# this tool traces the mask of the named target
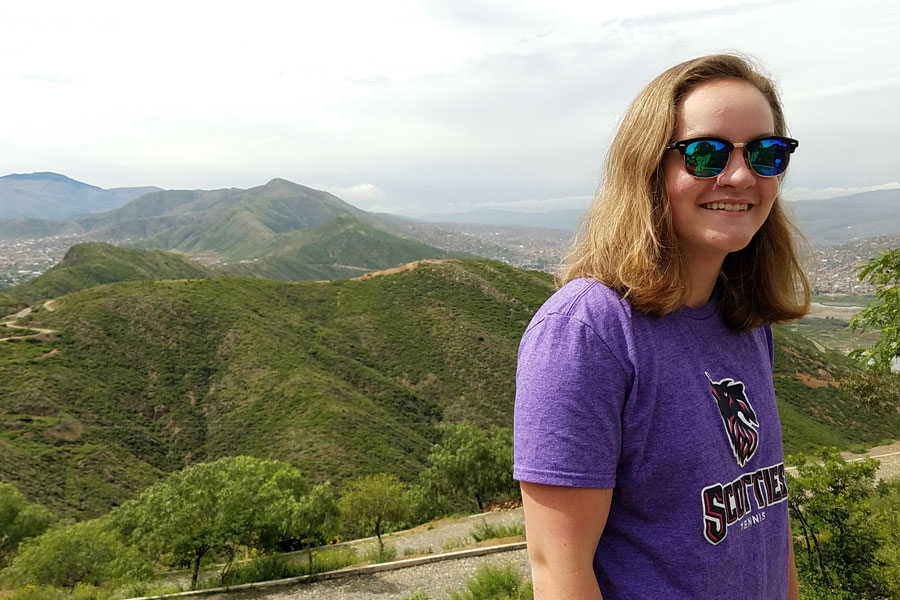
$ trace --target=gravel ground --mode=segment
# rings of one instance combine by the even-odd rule
[[[422,589],[431,600],[445,600],[448,591],[457,591],[463,589],[467,580],[474,574],[478,567],[484,564],[502,565],[511,564],[529,578],[530,569],[525,549],[491,555],[460,559],[372,574],[354,576],[308,584],[299,584],[282,588],[267,589],[250,592],[235,592],[213,596],[217,600],[252,600],[256,599],[275,600],[322,600],[329,599],[352,600],[402,600]]]
[[[385,544],[396,549],[398,558],[404,556],[405,552],[420,554],[436,554],[457,549],[475,542],[470,533],[483,521],[493,525],[503,525],[507,526],[524,523],[523,509],[520,507],[515,509],[485,513],[462,518],[444,519],[425,526],[421,526],[414,529],[382,536]],[[375,537],[356,541],[346,545],[356,549],[360,554],[377,545]]]

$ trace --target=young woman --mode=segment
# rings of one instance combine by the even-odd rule
[[[778,198],[779,184],[798,141],[786,137],[785,119],[774,84],[738,55],[712,55],[688,61],[665,71],[643,89],[629,108],[608,152],[604,182],[564,267],[563,286],[537,313],[522,338],[517,376],[514,477],[521,482],[535,599],[691,599],[717,597],[769,599],[798,597],[789,522],[780,425],[772,380],[773,343],[769,323],[802,317],[809,304],[809,286],[799,265],[790,225]]]

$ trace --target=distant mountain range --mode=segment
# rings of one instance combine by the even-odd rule
[[[265,185],[248,189],[152,191],[113,210],[53,220],[43,219],[0,220],[0,239],[43,238],[62,235],[113,242],[120,245],[176,251],[194,258],[222,273],[290,280],[346,278],[416,260],[447,256],[445,251],[392,233],[393,224],[353,206],[331,194],[279,179],[274,179]]]
[[[900,234],[900,190],[895,189],[861,193],[837,198],[786,202],[789,211],[810,242],[818,246],[835,245],[858,239]],[[585,210],[564,210],[533,213],[488,209],[479,210],[460,213],[431,214],[421,218],[422,221],[440,223],[463,223],[510,226],[557,228],[574,232]]]
[[[102,212],[114,209],[129,201],[151,192],[161,190],[156,187],[137,187],[104,189],[76,181],[60,174],[48,172],[26,174],[12,174],[0,177],[0,219],[60,219],[81,214]]]
[[[457,213],[437,213],[424,216],[418,220],[435,223],[466,223],[488,225],[552,228],[574,231],[585,211],[582,209],[578,209],[538,212],[524,212],[493,209],[480,209],[472,211]]]

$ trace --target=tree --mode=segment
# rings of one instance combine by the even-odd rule
[[[244,547],[262,550],[270,549],[284,535],[292,520],[295,504],[307,493],[308,485],[299,471],[288,463],[245,456],[238,456],[197,464],[172,474],[165,480],[145,490],[138,499],[126,503],[113,511],[113,519],[134,543],[157,558],[170,557],[172,563],[192,565],[192,587],[196,586],[201,561],[211,553],[225,555],[226,561],[220,575],[223,580],[238,549]]]
[[[885,251],[860,267],[856,271],[861,280],[867,280],[876,287],[876,301],[853,317],[850,324],[855,329],[880,332],[880,338],[873,347],[851,352],[851,356],[860,360],[871,369],[883,372],[890,372],[892,361],[900,357],[900,284],[900,247],[889,251]]]
[[[42,534],[55,520],[55,516],[46,508],[37,504],[28,503],[23,495],[13,485],[0,483],[0,565],[4,564],[8,558],[24,540]]]
[[[510,428],[498,428],[489,433],[469,424],[460,423],[444,426],[441,442],[433,447],[428,459],[428,466],[424,477],[428,485],[435,493],[450,496],[462,495],[475,501],[479,510],[483,510],[485,503],[500,494],[515,495],[517,488],[512,476],[512,433]]]
[[[39,536],[25,541],[10,566],[3,573],[4,577],[19,585],[47,585],[71,587],[79,583],[98,585],[108,582],[118,583],[151,579],[153,572],[149,564],[132,548],[127,547],[105,518],[56,526]]]
[[[404,518],[405,508],[403,501],[404,485],[394,474],[378,473],[348,482],[340,500],[341,511],[347,521],[359,524],[374,532],[378,539],[380,552],[384,554],[384,546],[381,536],[385,524],[392,521],[398,521]]]
[[[288,534],[291,538],[301,541],[307,550],[309,572],[312,573],[313,564],[312,555],[313,546],[325,544],[337,532],[340,510],[335,492],[330,482],[314,486],[308,495],[296,502],[292,510],[291,523],[288,529]]]
[[[879,461],[867,458],[856,462],[845,462],[835,448],[826,448],[819,452],[818,461],[808,461],[807,457],[799,455],[786,459],[797,467],[797,476],[789,475],[788,509],[792,518],[794,537],[803,541],[795,545],[798,571],[809,580],[819,582],[827,589],[838,588],[849,591],[861,598],[875,598],[884,594],[885,584],[876,555],[879,545],[879,530],[870,517],[870,501],[875,491],[875,476]]]

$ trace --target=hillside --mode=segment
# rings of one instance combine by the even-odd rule
[[[553,290],[549,276],[483,260],[443,260],[358,280],[292,282],[224,277],[204,280],[127,282],[91,288],[60,298],[54,312],[41,308],[19,324],[59,330],[60,334],[0,344],[0,478],[14,483],[32,499],[69,514],[97,515],[167,472],[196,461],[237,454],[286,459],[315,480],[338,480],[386,469],[410,481],[421,468],[440,422],[466,420],[483,425],[511,423],[517,343],[531,316]],[[852,368],[842,356],[825,353],[783,327],[776,336],[776,380],[788,452],[827,442],[844,448],[876,444],[900,431],[900,414],[859,407],[838,383]]]
[[[114,209],[129,201],[159,189],[155,187],[139,187],[104,189],[77,181],[56,173],[43,172],[27,174],[13,174],[0,177],[0,219],[61,219],[80,214],[101,212]]]
[[[171,252],[129,249],[98,242],[91,242],[72,246],[61,262],[49,269],[34,280],[7,290],[9,296],[19,301],[31,304],[41,299],[49,299],[98,285],[123,281],[206,278],[210,276],[210,271],[178,254]]]
[[[20,306],[20,302],[6,293],[0,292],[0,317],[5,316],[12,313]]]
[[[421,263],[417,269],[356,281],[292,283],[230,278],[184,281],[130,282],[92,288],[64,297],[55,313],[40,309],[22,325],[39,324],[62,331],[58,338],[0,343],[0,478],[13,482],[30,497],[69,513],[98,514],[160,475],[193,461],[239,453],[288,459],[314,478],[340,480],[360,473],[390,470],[411,479],[438,435],[434,426],[444,419],[506,424],[512,411],[512,381],[518,337],[534,310],[550,292],[549,277],[483,261]]]
[[[447,253],[434,247],[395,236],[363,223],[348,215],[342,215],[323,225],[278,235],[276,240],[271,245],[277,250],[254,259],[218,267],[217,271],[229,275],[286,280],[325,279],[351,278],[370,272],[422,259],[443,257]]]

